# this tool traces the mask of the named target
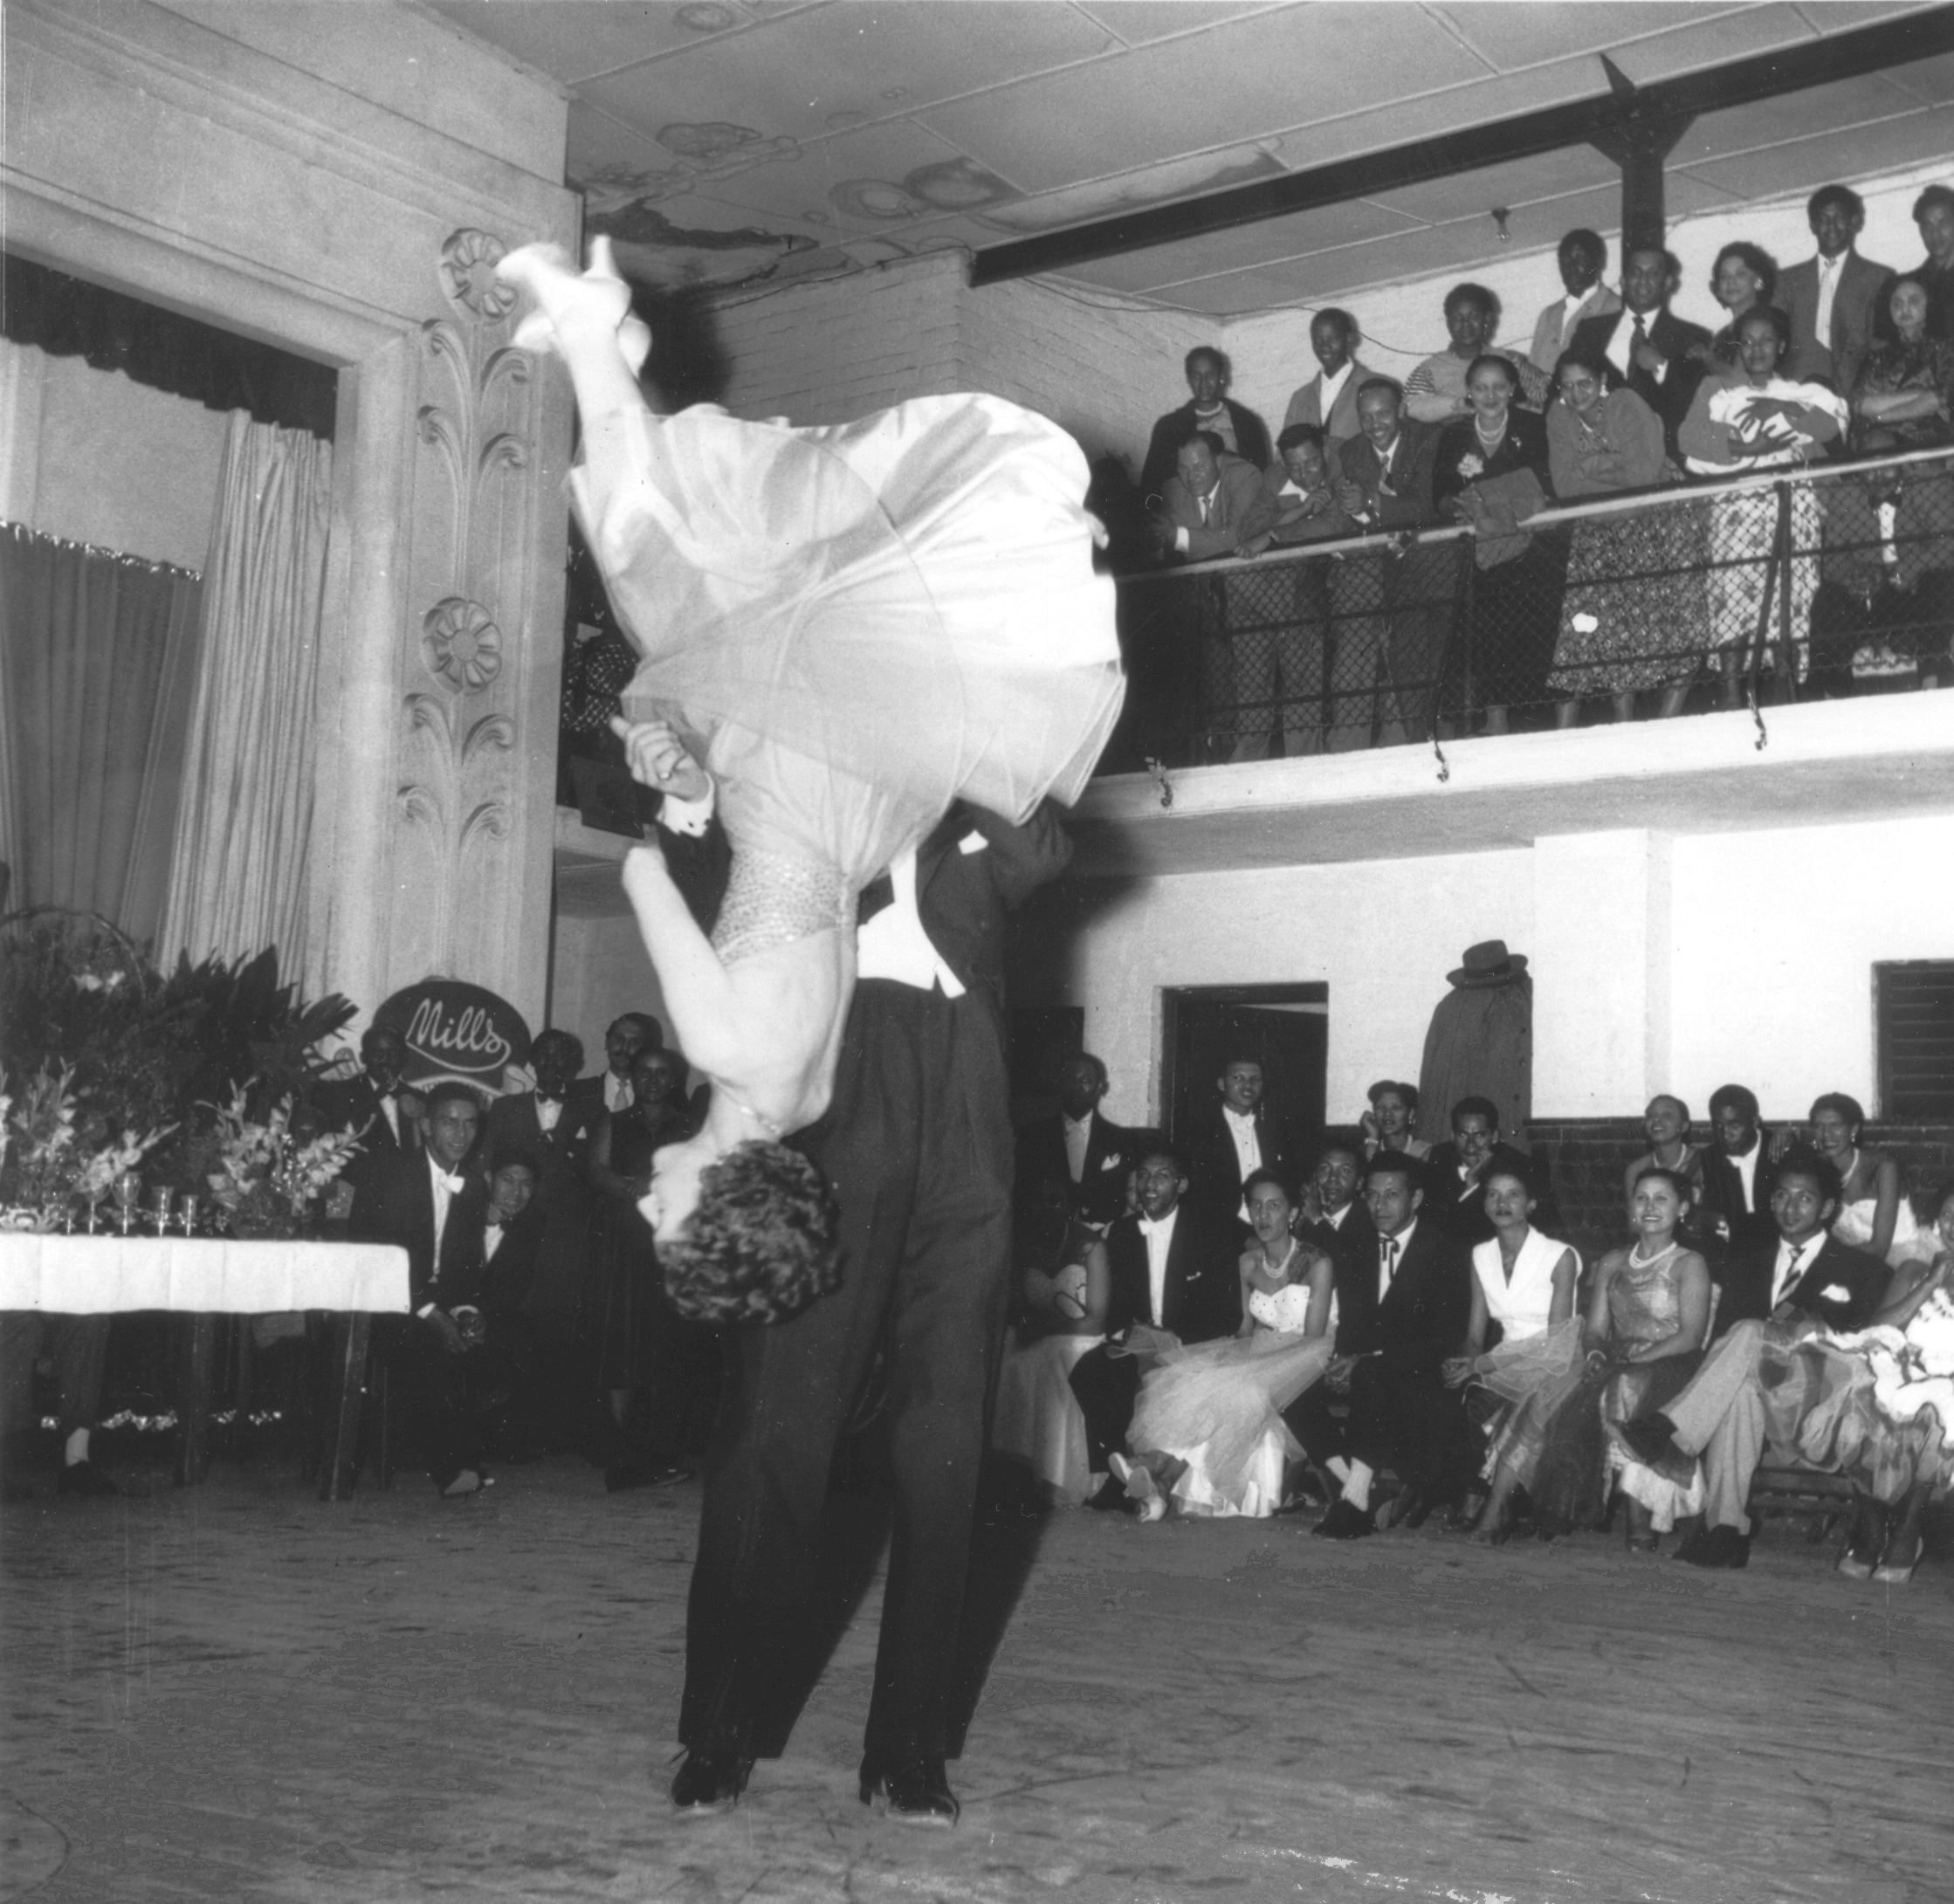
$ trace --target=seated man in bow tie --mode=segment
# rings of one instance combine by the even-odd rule
[[[467,1406],[463,1359],[481,1333],[480,1289],[487,1189],[479,1175],[464,1172],[484,1123],[480,1100],[464,1083],[442,1083],[427,1093],[421,1116],[421,1146],[382,1158],[357,1189],[349,1227],[354,1241],[397,1244],[409,1255],[410,1315],[375,1318],[375,1347],[401,1378],[430,1477],[444,1497],[475,1494],[482,1485],[471,1416]]]
[[[1129,1454],[1126,1435],[1147,1358],[1125,1352],[1127,1334],[1136,1324],[1166,1333],[1188,1344],[1235,1333],[1242,1322],[1239,1254],[1242,1228],[1228,1213],[1186,1200],[1188,1180],[1177,1153],[1156,1144],[1140,1160],[1137,1175],[1139,1214],[1119,1217],[1107,1234],[1111,1287],[1104,1342],[1082,1356],[1070,1371],[1070,1382],[1086,1423],[1090,1473],[1109,1473],[1111,1455]],[[1128,1502],[1123,1485],[1111,1478],[1088,1504],[1099,1509],[1124,1508]]]
[[[1460,1503],[1477,1468],[1482,1447],[1457,1393],[1447,1389],[1441,1368],[1463,1337],[1471,1311],[1469,1249],[1445,1227],[1425,1216],[1420,1165],[1400,1153],[1385,1151],[1366,1164],[1361,1182],[1376,1245],[1367,1267],[1356,1267],[1338,1286],[1337,1359],[1331,1365],[1329,1385],[1349,1395],[1350,1421],[1338,1447],[1324,1437],[1316,1422],[1291,1423],[1312,1460],[1341,1479],[1341,1497],[1311,1531],[1338,1540],[1362,1537],[1373,1532],[1371,1490],[1377,1472],[1389,1466],[1404,1485],[1390,1509],[1390,1524],[1421,1525],[1434,1508]]]
[[[393,1029],[372,1025],[361,1037],[361,1071],[350,1077],[323,1081],[314,1092],[314,1106],[329,1129],[355,1132],[362,1146],[344,1172],[343,1180],[357,1194],[361,1183],[389,1157],[419,1149],[421,1097],[403,1083],[402,1074],[408,1055],[405,1041]]]
[[[1692,1462],[1703,1458],[1706,1494],[1703,1526],[1680,1548],[1678,1557],[1712,1569],[1746,1565],[1751,1537],[1746,1498],[1765,1444],[1765,1410],[1758,1379],[1760,1354],[1768,1339],[1792,1341],[1820,1327],[1852,1331],[1867,1326],[1881,1305],[1891,1275],[1884,1261],[1839,1243],[1827,1231],[1839,1206],[1840,1184],[1836,1168],[1825,1158],[1796,1151],[1780,1162],[1770,1200],[1778,1241],[1738,1251],[1724,1270],[1716,1311],[1717,1339],[1695,1378],[1660,1413],[1611,1427],[1638,1461],[1686,1481]]]

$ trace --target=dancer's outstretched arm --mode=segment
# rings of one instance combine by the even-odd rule
[[[719,1078],[740,1071],[746,1058],[735,989],[722,962],[691,914],[656,844],[642,843],[630,849],[623,866],[622,886],[632,906],[682,1049],[696,1068]]]

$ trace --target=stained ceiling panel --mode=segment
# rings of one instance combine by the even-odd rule
[[[1814,189],[1830,180],[1855,178],[1923,162],[1954,150],[1954,107],[1945,107],[1877,125],[1820,134],[1798,142],[1722,160],[1692,164],[1685,174],[1671,174],[1672,189],[1678,175],[1701,180],[1739,200]]]
[[[690,46],[752,21],[745,10],[731,4],[688,5],[643,3],[643,0],[554,0],[547,5],[511,5],[505,0],[429,0],[434,9],[461,27],[568,85],[651,57]]]
[[[874,230],[909,223],[934,213],[963,211],[1016,196],[1015,188],[965,158],[946,141],[912,120],[896,120],[812,145],[796,147],[772,163],[702,182],[699,189],[712,197],[761,211],[774,210],[836,221],[850,229]]]
[[[1220,26],[1196,40],[1173,40],[918,115],[971,155],[1035,191],[1146,164],[1177,149],[1244,141],[1318,115],[1382,103],[1406,90],[1407,74],[1422,89],[1484,76],[1484,66],[1423,10],[1408,5],[1373,6],[1325,3],[1260,15]],[[1406,137],[1421,134],[1414,112],[1407,111]]]

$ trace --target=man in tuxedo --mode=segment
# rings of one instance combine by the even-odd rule
[[[1562,353],[1572,345],[1579,326],[1590,320],[1612,316],[1622,310],[1622,302],[1601,281],[1606,265],[1606,244],[1597,232],[1579,227],[1565,234],[1558,249],[1558,265],[1566,295],[1545,306],[1538,319],[1529,354],[1530,362],[1551,380]]]
[[[1228,1058],[1216,1079],[1217,1101],[1197,1116],[1191,1129],[1175,1134],[1186,1158],[1192,1199],[1231,1220],[1244,1219],[1243,1186],[1256,1169],[1269,1169],[1293,1181],[1297,1162],[1293,1136],[1269,1119],[1264,1110],[1264,1074],[1260,1062],[1243,1055]]]
[[[1318,1213],[1299,1230],[1304,1241],[1323,1250],[1331,1259],[1338,1319],[1336,1346],[1345,1380],[1315,1383],[1283,1413],[1311,1463],[1340,1484],[1349,1471],[1342,1430],[1331,1411],[1333,1399],[1346,1395],[1349,1360],[1369,1331],[1376,1302],[1377,1234],[1366,1203],[1358,1193],[1364,1161],[1356,1145],[1336,1143],[1320,1151],[1310,1183],[1310,1200]]]
[[[533,1458],[542,1444],[537,1429],[545,1418],[545,1399],[537,1393],[538,1377],[543,1367],[536,1324],[524,1309],[537,1276],[547,1221],[539,1188],[545,1170],[540,1157],[532,1151],[491,1142],[482,1177],[485,1193],[479,1209],[479,1235],[475,1232],[473,1199],[467,1207],[466,1253],[479,1262],[474,1273],[479,1323],[472,1330],[464,1367],[471,1404],[481,1421],[485,1452],[502,1461],[519,1462]]]
[[[1791,318],[1792,337],[1781,374],[1792,381],[1822,380],[1840,395],[1850,397],[1860,368],[1873,343],[1875,314],[1885,286],[1894,276],[1891,267],[1860,257],[1854,246],[1865,221],[1865,206],[1859,195],[1840,183],[1822,186],[1808,201],[1807,220],[1818,246],[1815,257],[1780,271],[1773,302]]]
[[[1331,448],[1356,436],[1359,430],[1356,405],[1357,392],[1377,375],[1354,355],[1360,340],[1358,325],[1350,313],[1332,306],[1318,313],[1310,325],[1311,349],[1320,367],[1318,373],[1291,395],[1283,419],[1283,431],[1300,423],[1318,429]]]
[[[1576,328],[1572,343],[1606,360],[1618,379],[1642,399],[1662,422],[1668,454],[1680,463],[1676,433],[1688,414],[1705,365],[1691,354],[1708,349],[1710,332],[1674,316],[1668,307],[1680,284],[1682,266],[1673,253],[1659,246],[1638,246],[1624,254],[1622,274],[1622,302],[1614,312],[1589,314]]]
[[[1492,1237],[1495,1229],[1483,1205],[1486,1178],[1496,1169],[1517,1173],[1536,1199],[1533,1225],[1547,1235],[1558,1235],[1561,1219],[1544,1166],[1500,1140],[1499,1109],[1490,1098],[1470,1095],[1452,1106],[1450,1141],[1435,1146],[1425,1164],[1429,1213],[1469,1248]]]
[[[1231,371],[1226,354],[1213,346],[1198,346],[1186,354],[1184,373],[1192,395],[1189,402],[1158,418],[1153,427],[1138,485],[1142,500],[1162,493],[1175,471],[1178,449],[1196,431],[1207,431],[1217,438],[1223,450],[1247,461],[1259,472],[1271,459],[1268,427],[1256,413],[1226,395]]]
[[[1469,1316],[1472,1272],[1468,1248],[1442,1226],[1421,1215],[1424,1195],[1416,1163],[1400,1153],[1381,1152],[1366,1165],[1362,1189],[1377,1243],[1368,1275],[1357,1274],[1338,1293],[1338,1352],[1328,1378],[1348,1392],[1351,1415],[1342,1449],[1304,1444],[1312,1459],[1335,1474],[1342,1460],[1341,1495],[1313,1532],[1338,1540],[1362,1537],[1373,1532],[1371,1488],[1378,1470],[1390,1466],[1404,1485],[1391,1506],[1391,1524],[1421,1525],[1435,1507],[1461,1502],[1478,1465],[1481,1447],[1458,1392],[1446,1388],[1441,1364],[1459,1349]]]
[[[342,1177],[356,1195],[366,1179],[398,1154],[416,1152],[420,1145],[420,1096],[402,1083],[402,1073],[408,1055],[405,1042],[397,1032],[375,1025],[363,1033],[360,1045],[362,1070],[350,1078],[321,1082],[314,1095],[314,1105],[330,1130],[354,1131],[363,1148],[350,1162]]]
[[[737,1801],[817,1619],[816,1555],[834,1448],[878,1351],[887,1358],[886,1440],[897,1507],[859,1790],[905,1820],[949,1823],[959,1811],[945,1770],[953,1726],[951,1703],[988,1399],[1001,1349],[1008,1282],[1013,1165],[1003,994],[1008,911],[1065,867],[1070,844],[1049,806],[1019,828],[975,809],[956,808],[918,852],[916,890],[922,931],[899,931],[886,879],[863,895],[857,987],[845,1024],[829,1110],[795,1138],[835,1189],[839,1206],[841,1285],[788,1322],[728,1330],[726,1400],[705,1466],[705,1494],[688,1612],[681,1737],[687,1754],[671,1790],[680,1812],[722,1808]]]
[[[1073,1216],[1102,1229],[1124,1211],[1125,1178],[1137,1161],[1132,1153],[1134,1134],[1104,1118],[1097,1109],[1110,1083],[1104,1062],[1089,1053],[1069,1055],[1058,1068],[1059,1111],[1027,1126],[1018,1138],[1016,1158],[1017,1195],[1026,1203],[1048,1186],[1062,1186]]]
[[[1108,1472],[1111,1456],[1128,1453],[1125,1439],[1144,1369],[1142,1358],[1122,1351],[1125,1334],[1136,1323],[1166,1331],[1187,1344],[1229,1335],[1242,1325],[1239,1259],[1243,1231],[1229,1213],[1187,1199],[1188,1179],[1179,1156],[1168,1147],[1154,1146],[1140,1159],[1138,1186],[1139,1213],[1116,1220],[1106,1239],[1111,1286],[1104,1342],[1087,1351],[1074,1365],[1069,1379],[1086,1424],[1091,1473]],[[1089,1505],[1103,1509],[1125,1506],[1125,1488],[1111,1478]]]
[[[1774,1245],[1779,1233],[1771,1206],[1777,1170],[1769,1154],[1769,1134],[1762,1124],[1756,1095],[1742,1084],[1725,1084],[1712,1094],[1709,1108],[1715,1142],[1702,1153],[1703,1192],[1701,1216],[1703,1226],[1714,1233],[1733,1254],[1745,1254],[1762,1245]]]
[[[1337,684],[1340,706],[1356,714],[1353,721],[1339,714],[1333,725],[1355,728],[1363,745],[1373,718],[1379,725],[1379,746],[1421,739],[1428,732],[1451,623],[1457,575],[1457,547],[1449,541],[1407,546],[1400,552],[1353,557],[1366,573],[1352,579],[1352,601],[1370,597],[1379,612],[1345,621],[1338,631]],[[1366,533],[1406,531],[1435,525],[1439,519],[1433,498],[1434,465],[1439,431],[1405,415],[1402,388],[1391,379],[1372,378],[1357,390],[1359,435],[1338,445],[1334,456],[1337,500]],[[1363,705],[1375,693],[1374,709]]]
[[[631,1083],[631,1066],[640,1050],[660,1048],[664,1042],[662,1024],[653,1014],[630,1011],[616,1019],[606,1030],[606,1069],[602,1074],[576,1079],[566,1087],[565,1104],[575,1106],[578,1121],[593,1126],[601,1113],[627,1110],[634,1102]]]
[[[1661,1413],[1611,1428],[1639,1461],[1686,1480],[1697,1456],[1703,1461],[1706,1493],[1703,1525],[1679,1550],[1679,1557],[1710,1568],[1741,1568],[1748,1563],[1750,1529],[1746,1506],[1750,1485],[1765,1447],[1766,1411],[1758,1379],[1760,1351],[1766,1337],[1792,1340],[1821,1327],[1847,1331],[1866,1327],[1881,1305],[1891,1275],[1884,1261],[1840,1243],[1827,1234],[1841,1195],[1839,1174],[1828,1159],[1796,1151],[1781,1161],[1770,1202],[1779,1240],[1736,1255],[1725,1269],[1717,1309],[1717,1339],[1693,1379]]]

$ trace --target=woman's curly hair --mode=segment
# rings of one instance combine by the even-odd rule
[[[694,1320],[716,1323],[783,1321],[839,1284],[839,1254],[835,1200],[820,1172],[804,1155],[778,1142],[752,1141],[738,1144],[702,1172],[698,1202],[678,1238],[659,1244],[657,1253],[668,1297],[678,1313]]]

